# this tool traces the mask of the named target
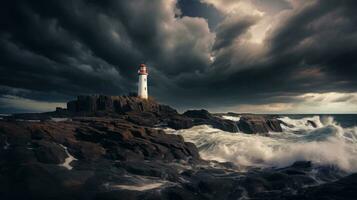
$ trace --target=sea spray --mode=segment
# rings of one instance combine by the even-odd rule
[[[257,135],[252,135],[241,133],[230,133],[215,129],[205,125],[194,127],[190,129],[174,131],[166,131],[175,134],[180,134],[188,141],[193,142],[198,148],[202,157],[209,160],[228,161],[233,162],[240,166],[259,167],[284,167],[292,164],[297,161],[311,161],[317,166],[335,166],[347,172],[357,172],[357,127],[348,128],[344,128],[335,122],[332,117],[327,117],[322,119],[318,116],[299,119],[292,119],[288,117],[279,118],[289,126],[283,126],[283,132],[279,133],[271,133],[269,137]],[[315,128],[309,120],[316,124]]]

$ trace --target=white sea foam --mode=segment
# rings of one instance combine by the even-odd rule
[[[67,155],[67,158],[65,160],[62,164],[59,164],[59,165],[64,167],[68,169],[68,170],[72,170],[73,167],[70,165],[71,162],[77,160],[77,159],[72,156],[68,151],[67,147],[66,147],[62,145],[61,145],[64,149]]]
[[[226,115],[228,116],[222,116],[222,118],[227,119],[233,121],[239,121],[240,119],[240,117],[238,116],[230,116]]]
[[[271,133],[269,137],[239,133],[229,133],[203,125],[194,127],[190,129],[175,131],[166,131],[173,134],[181,134],[186,140],[194,143],[198,148],[203,158],[221,161],[230,161],[242,166],[275,167],[282,167],[290,165],[297,161],[311,161],[318,165],[333,165],[338,167],[343,170],[350,172],[357,172],[357,128],[343,128],[334,122],[332,118],[321,119],[317,117],[298,119],[292,119],[285,117],[280,119],[288,124],[295,126],[293,127],[284,126],[284,132],[280,133]],[[313,121],[318,126],[315,129],[307,120]]]
[[[308,117],[300,119],[293,119],[288,117],[284,117],[280,118],[279,119],[286,123],[293,126],[291,126],[291,127],[283,125],[282,124],[282,128],[286,131],[293,131],[306,130],[310,130],[315,128],[315,126],[314,128],[310,122],[309,124],[309,121],[315,123],[316,126],[320,128],[324,126],[321,121],[319,116],[314,116],[312,117]]]

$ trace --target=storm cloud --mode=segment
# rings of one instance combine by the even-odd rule
[[[160,101],[181,109],[197,107],[202,107],[214,110],[259,111],[254,109],[260,107],[269,111],[270,104],[273,112],[305,112],[301,105],[312,105],[307,94],[314,94],[328,100],[325,104],[346,102],[352,112],[357,112],[355,103],[357,88],[357,56],[357,17],[354,13],[357,8],[357,1],[314,0],[310,1],[284,0],[263,1],[259,0],[133,0],[105,0],[101,1],[85,0],[61,1],[56,0],[20,1],[5,0],[0,9],[0,112],[8,112],[22,101],[29,107],[21,110],[31,110],[32,104],[39,110],[41,101],[46,109],[55,104],[60,104],[80,94],[97,94],[120,95],[136,90],[137,74],[137,66],[144,61],[149,67],[149,93]],[[293,107],[300,105],[298,110]]]

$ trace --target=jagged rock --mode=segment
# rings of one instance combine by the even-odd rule
[[[167,122],[167,126],[169,127],[177,130],[182,129],[186,129],[190,128],[194,126],[194,120],[185,116],[179,115],[175,115],[166,120]]]
[[[0,121],[0,139],[1,144],[10,146],[6,148],[0,148],[0,199],[11,199],[23,198],[32,199],[68,199],[75,194],[79,199],[86,199],[90,196],[98,194],[103,191],[104,185],[111,181],[128,180],[123,177],[125,169],[130,173],[141,175],[164,177],[168,179],[178,181],[179,172],[172,166],[165,164],[171,162],[200,163],[201,159],[195,146],[191,143],[185,142],[181,136],[167,134],[160,130],[139,126],[124,119],[92,118],[77,118],[72,121],[60,122],[40,122],[36,123],[26,122],[8,122]],[[69,163],[74,168],[70,170],[60,166],[68,156],[63,147],[66,147],[69,153],[78,160]],[[22,179],[17,175],[14,179],[15,174],[23,174]],[[36,176],[40,176],[37,182]],[[123,165],[117,163],[122,161]],[[88,192],[83,193],[84,189]],[[58,192],[53,190],[57,188]]]
[[[125,119],[130,122],[141,126],[154,127],[158,125],[163,125],[175,129],[186,129],[198,125],[209,125],[215,128],[230,132],[238,132],[238,131],[250,134],[255,133],[268,133],[269,131],[280,132],[282,131],[280,124],[284,123],[275,117],[252,115],[245,114],[237,124],[237,122],[225,119],[212,114],[205,110],[189,110],[182,114],[180,114],[174,109],[166,105],[162,105],[151,99],[146,100],[133,96],[116,96],[94,95],[91,96],[78,96],[77,100],[68,102],[67,105],[67,111],[63,109],[58,109],[54,112],[29,114],[19,114],[7,118],[8,120],[19,119],[35,119],[43,121],[48,121],[52,117],[71,117],[72,119],[76,117],[108,117],[120,119]],[[38,139],[47,134],[35,132],[31,136]]]
[[[114,113],[123,114],[129,112],[149,112],[154,113],[158,115],[162,115],[177,114],[177,111],[168,106],[159,104],[155,101],[151,99],[147,99],[147,100],[136,97],[130,96],[115,96],[95,95],[90,96],[78,96],[77,100],[68,102],[67,105],[68,110],[72,113],[85,113],[89,114],[104,113]]]
[[[185,116],[196,119],[211,119],[214,117],[206,110],[203,109],[199,110],[189,110],[182,114]]]
[[[206,110],[190,110],[183,113],[183,116],[185,116],[193,120],[193,125],[202,125],[207,124],[205,125],[210,125],[214,128],[220,129],[224,131],[231,132],[238,132],[238,128],[235,122],[230,120],[227,120],[214,116],[211,114]]]
[[[166,134],[161,130],[140,127],[125,120],[96,119],[96,118],[91,119],[83,118],[83,120],[77,119],[73,121],[53,123],[49,122],[35,123],[28,123],[24,122],[19,126],[26,130],[31,130],[27,132],[17,128],[15,123],[7,122],[0,122],[0,130],[2,130],[6,137],[27,138],[23,143],[13,139],[8,141],[11,145],[15,144],[20,145],[24,152],[33,152],[40,162],[56,164],[62,163],[67,156],[63,148],[59,144],[66,146],[71,153],[79,159],[86,160],[96,160],[103,157],[123,160],[138,159],[157,159],[170,161],[175,159],[180,160],[200,160],[197,148],[192,144],[184,141],[182,136]],[[36,137],[31,140],[31,132],[44,132],[51,137],[44,137],[40,140]],[[32,143],[32,147],[27,145]]]
[[[281,120],[278,120],[281,126],[282,125],[283,125],[290,128],[294,128],[294,125],[290,124],[287,123]]]
[[[259,133],[278,132],[282,132],[282,129],[280,125],[280,120],[263,116],[253,115],[248,115],[246,116],[242,116],[237,124],[238,124],[239,130],[245,133],[252,134]]]
[[[216,161],[205,161],[200,158],[196,147],[191,143],[185,142],[181,136],[167,134],[161,130],[135,124],[124,118],[74,118],[73,121],[59,122],[0,122],[0,145],[8,144],[7,148],[0,148],[0,199],[136,199],[238,199],[242,198],[259,199],[312,199],[333,197],[333,199],[354,199],[356,192],[356,175],[351,175],[336,182],[316,186],[319,174],[315,174],[316,177],[311,177],[314,168],[311,162],[300,161],[295,163],[291,166],[278,169],[255,169],[242,172],[233,163],[220,163]],[[77,160],[70,163],[72,169],[57,165],[63,161],[64,146]],[[335,168],[329,167],[322,171],[331,177],[336,177]],[[210,115],[195,115],[194,120],[206,118]],[[347,176],[342,174],[338,177]]]
[[[309,125],[313,127],[313,128],[317,128],[318,127],[316,123],[315,122],[311,120],[307,120],[307,127]]]
[[[290,166],[278,169],[248,169],[247,173],[237,170],[241,167],[231,163],[224,163],[202,160],[195,145],[185,141],[181,135],[167,134],[162,130],[152,127],[160,123],[176,129],[189,128],[196,125],[206,124],[226,131],[235,132],[239,126],[240,130],[247,133],[265,133],[271,131],[282,131],[280,126],[282,122],[271,116],[243,115],[239,122],[223,119],[204,110],[192,110],[180,115],[172,108],[158,104],[150,100],[146,103],[133,97],[121,97],[117,99],[105,96],[97,97],[84,97],[77,101],[69,102],[71,121],[57,122],[46,121],[33,122],[0,121],[0,199],[144,199],[292,199],[312,199],[333,197],[333,199],[354,199],[356,195],[356,176],[337,171],[333,166],[322,170],[320,165],[318,174],[314,173],[315,168],[311,162],[299,161]],[[68,155],[65,148],[76,160],[63,167],[63,162]],[[339,181],[318,186],[317,180],[329,181],[346,176]],[[42,115],[43,119],[53,114],[47,113]],[[63,115],[66,111],[58,109]],[[321,174],[326,179],[321,179]]]

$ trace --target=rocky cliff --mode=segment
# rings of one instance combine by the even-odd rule
[[[108,117],[127,120],[130,122],[138,125],[151,127],[160,126],[169,127],[175,129],[185,129],[200,125],[209,125],[215,128],[230,132],[241,132],[249,134],[266,134],[270,132],[281,132],[281,121],[271,116],[255,115],[243,115],[239,122],[224,119],[220,116],[212,114],[205,110],[189,110],[182,114],[180,114],[174,109],[169,106],[160,104],[151,99],[145,100],[137,97],[127,96],[115,96],[93,95],[91,96],[80,96],[76,99],[67,103],[67,109],[62,109],[58,108],[55,112],[22,114],[17,114],[7,118],[10,119],[26,119],[47,121],[52,117]]]
[[[69,112],[78,115],[85,114],[90,116],[93,115],[98,116],[112,114],[126,115],[129,121],[140,125],[153,126],[160,124],[164,124],[171,128],[178,129],[184,129],[199,125],[210,125],[215,128],[230,132],[237,132],[239,131],[250,134],[274,132],[280,132],[282,131],[279,120],[268,116],[256,115],[245,115],[237,122],[221,118],[221,117],[213,115],[205,110],[191,110],[187,111],[181,115],[174,109],[168,106],[160,104],[153,100],[144,100],[136,97],[122,96],[106,96],[101,95],[97,96],[79,96],[77,100],[68,102],[67,107]]]
[[[71,101],[67,103],[67,110],[71,113],[83,113],[87,114],[96,113],[109,113],[124,114],[130,112],[150,112],[158,115],[162,115],[177,114],[176,110],[168,106],[159,104],[155,101],[151,99],[147,99],[147,100],[136,97],[130,96],[115,96],[95,95],[90,96],[78,96],[77,100]]]

